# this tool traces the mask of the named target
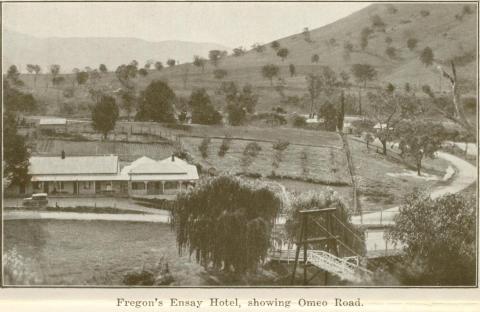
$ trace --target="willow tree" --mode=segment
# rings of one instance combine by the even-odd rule
[[[188,251],[190,255],[194,255],[197,262],[207,268],[224,271],[229,273],[240,274],[250,271],[254,271],[265,258],[270,245],[270,236],[281,201],[272,190],[261,184],[254,184],[238,178],[229,176],[219,176],[203,182],[193,190],[179,195],[172,216],[172,223],[177,235],[177,242],[180,254],[184,251]]]
[[[329,230],[327,214],[309,217],[308,238],[328,236],[327,230],[333,235],[339,235],[336,253],[341,257],[348,256],[361,256],[365,253],[364,236],[363,230],[351,223],[349,211],[345,205],[333,191],[329,190],[321,193],[315,192],[305,192],[300,194],[293,198],[286,212],[287,216],[285,226],[286,236],[290,243],[294,243],[298,240],[302,221],[301,218],[300,210],[309,210],[327,208],[336,208],[331,220],[331,226]],[[329,241],[325,242],[312,244],[309,248],[316,249],[329,250],[332,252],[331,248],[327,245]]]

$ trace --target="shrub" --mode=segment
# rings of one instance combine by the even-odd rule
[[[283,159],[282,154],[285,149],[289,146],[289,142],[284,140],[279,140],[279,141],[275,143],[274,142],[272,147],[275,151],[275,152],[273,156],[272,167],[275,169],[277,169]]]
[[[388,47],[385,51],[386,55],[390,58],[393,59],[396,57],[396,52],[397,52],[396,48],[392,47]]]
[[[384,21],[382,20],[380,16],[376,14],[371,17],[372,26],[375,28],[380,28],[378,29],[384,30],[386,25]]]
[[[360,36],[360,45],[362,50],[366,50],[365,49],[368,45],[369,36],[373,33],[373,30],[368,27],[366,27],[362,29]]]
[[[295,95],[293,96],[288,96],[285,98],[281,100],[284,104],[297,106],[300,105],[301,101],[300,97],[299,97]]]
[[[277,106],[277,107],[272,108],[272,111],[279,114],[286,114],[286,112],[281,106]]]
[[[426,47],[421,53],[420,58],[421,62],[427,67],[433,64],[434,59],[434,55],[432,50],[430,47]]]
[[[386,234],[386,238],[404,244],[404,259],[402,264],[406,267],[406,274],[402,277],[406,279],[402,284],[425,285],[447,285],[451,286],[458,285],[466,286],[475,284],[477,258],[475,254],[476,241],[475,236],[476,223],[475,202],[474,198],[469,198],[456,194],[448,194],[433,200],[429,194],[415,192],[406,196],[398,214],[394,218],[394,223]]]
[[[243,156],[241,161],[241,165],[243,169],[244,172],[246,172],[248,167],[250,166],[254,159],[255,158],[257,157],[261,150],[261,148],[259,144],[255,142],[252,142],[247,144],[243,152]]]
[[[213,72],[213,74],[215,79],[220,79],[218,80],[222,79],[228,75],[228,72],[226,70],[222,69],[215,69]]]
[[[207,158],[208,156],[208,147],[211,141],[211,139],[207,137],[202,140],[198,148],[203,158]]]
[[[73,87],[67,87],[67,88],[63,90],[63,96],[66,98],[72,98],[74,96],[75,90]]]
[[[227,137],[226,137],[223,139],[218,152],[218,156],[223,157],[224,157],[227,152],[230,148],[231,140],[232,142],[231,138]]]
[[[305,179],[307,177],[309,173],[308,162],[308,157],[307,150],[305,149],[303,149],[300,154],[300,159],[302,170],[302,174]]]
[[[231,103],[226,106],[227,113],[227,117],[230,125],[236,126],[241,125],[245,122],[246,116],[246,112],[241,106],[234,103]]]
[[[172,129],[184,131],[189,132],[191,131],[191,126],[189,125],[182,124],[170,123],[161,124],[167,128]]]
[[[409,38],[407,41],[407,46],[411,52],[417,45],[418,41],[416,38]]]
[[[307,124],[305,117],[297,115],[296,114],[293,118],[293,126],[301,128],[306,126]]]
[[[279,140],[279,141],[273,144],[273,149],[279,151],[283,151],[289,146],[289,142],[284,140]]]
[[[463,15],[472,14],[473,12],[473,11],[470,5],[464,5],[464,7],[462,9],[462,13]]]
[[[150,286],[154,285],[155,280],[154,275],[152,272],[145,270],[140,271],[142,272],[130,272],[124,275],[123,279],[123,283],[126,285],[135,286],[133,285]]]
[[[451,60],[456,66],[464,66],[469,64],[475,62],[476,58],[475,49],[473,49],[461,55],[454,56]]]
[[[266,123],[272,126],[278,126],[287,124],[287,121],[284,116],[274,113],[270,113],[265,116],[265,121]]]
[[[477,99],[474,97],[467,97],[463,99],[463,104],[464,108],[471,111],[475,111],[477,107]]]
[[[398,10],[393,4],[388,4],[387,7],[387,12],[390,14],[396,14]]]
[[[430,12],[427,10],[422,10],[421,9],[420,14],[422,17],[426,17],[430,15]]]
[[[247,144],[243,152],[243,154],[244,156],[257,157],[259,153],[262,149],[258,143],[256,142],[251,142]]]

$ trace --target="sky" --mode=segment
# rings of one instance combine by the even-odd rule
[[[369,5],[370,3],[227,3],[213,3],[208,3],[3,3],[3,22],[6,29],[38,37],[133,37],[153,41],[176,40],[219,43],[231,48],[239,46],[249,47],[256,42],[264,43],[300,32],[306,27],[313,29],[330,23]]]

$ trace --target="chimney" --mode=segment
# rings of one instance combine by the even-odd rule
[[[174,162],[175,160],[175,155],[172,153],[171,157],[171,161]]]
[[[65,152],[63,149],[61,152],[61,159],[65,159],[66,155],[65,156]]]

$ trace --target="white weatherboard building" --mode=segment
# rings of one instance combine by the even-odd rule
[[[30,158],[29,174],[32,178],[27,185],[10,187],[8,193],[16,195],[38,193],[46,193],[55,195],[83,195],[114,194],[132,196],[174,194],[194,184],[199,177],[196,166],[189,164],[183,160],[172,156],[159,161],[143,156],[121,169],[118,156],[111,155],[109,156],[72,156],[68,157],[50,156],[36,156]]]

